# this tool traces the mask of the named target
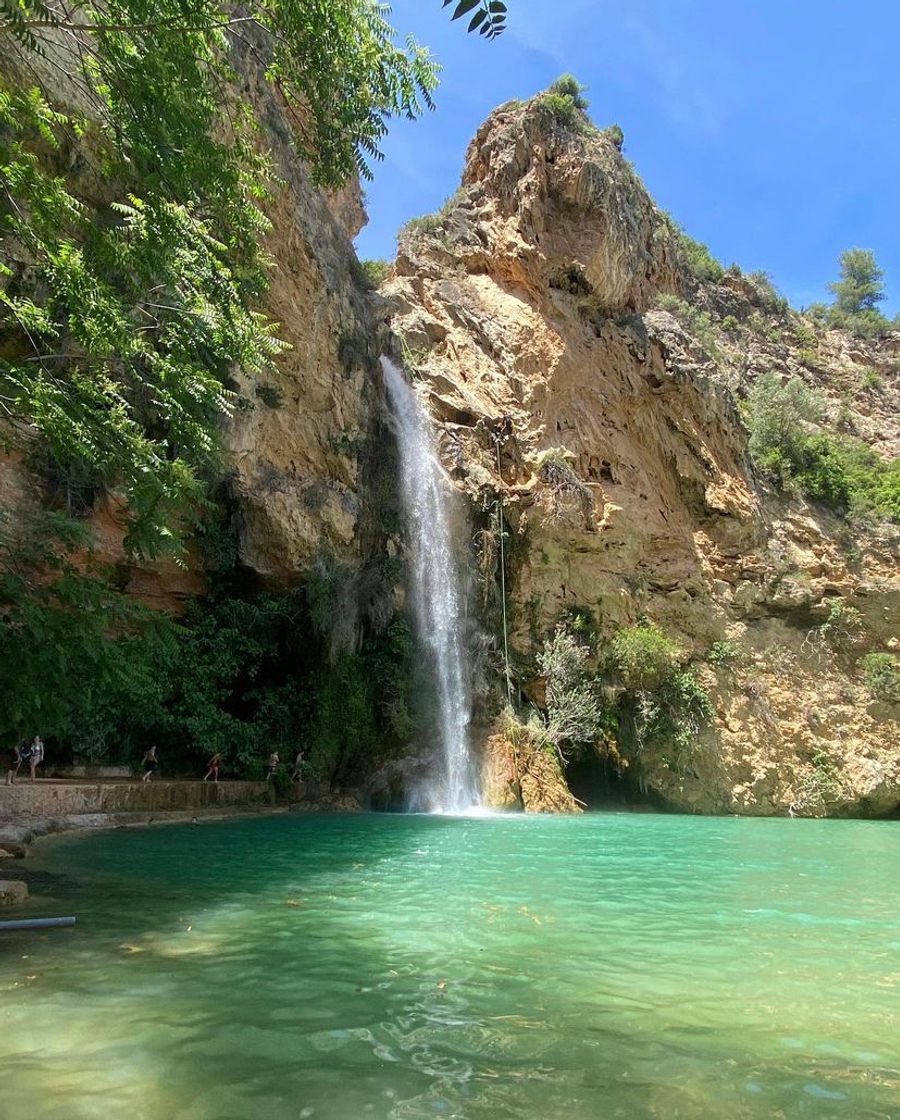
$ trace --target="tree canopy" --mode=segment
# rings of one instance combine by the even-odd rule
[[[877,264],[874,253],[870,250],[854,248],[843,252],[840,257],[840,279],[827,285],[835,298],[831,305],[815,304],[809,310],[812,315],[830,326],[847,330],[859,336],[871,338],[879,337],[892,328],[900,325],[900,315],[892,322],[879,310],[878,305],[885,299],[884,272]]]
[[[835,309],[842,313],[852,315],[877,310],[877,305],[886,298],[883,285],[884,271],[877,265],[873,251],[856,248],[844,251],[840,257],[841,280],[829,284],[829,289],[835,296]]]
[[[260,242],[268,224],[261,207],[273,180],[265,146],[248,99],[240,95],[233,66],[237,51],[248,53],[263,80],[292,114],[295,143],[321,185],[338,185],[356,170],[365,177],[392,114],[413,117],[430,105],[438,67],[413,40],[398,48],[383,5],[367,0],[271,0],[235,8],[210,0],[93,0],[71,6],[37,0],[0,0],[0,30],[13,48],[0,83],[0,407],[8,423],[4,438],[30,455],[38,447],[45,467],[67,487],[73,476],[123,493],[129,524],[127,546],[139,556],[177,550],[182,524],[203,499],[202,475],[214,468],[218,419],[232,407],[226,379],[234,365],[260,375],[282,347],[258,307],[266,285],[267,259]]]

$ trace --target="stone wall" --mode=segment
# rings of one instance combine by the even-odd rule
[[[270,801],[273,795],[272,786],[265,782],[235,781],[218,783],[153,781],[146,783],[137,781],[60,784],[52,783],[19,784],[0,787],[0,822],[23,817],[58,817],[83,814],[190,810],[243,805]]]

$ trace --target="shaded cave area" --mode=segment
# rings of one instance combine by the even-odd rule
[[[618,767],[607,756],[592,751],[579,758],[571,760],[565,768],[566,781],[573,796],[589,811],[612,810],[642,812],[662,811],[665,807],[659,798],[641,789],[637,780],[626,773],[621,773]]]

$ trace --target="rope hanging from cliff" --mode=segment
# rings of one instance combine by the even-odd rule
[[[495,433],[494,438],[496,447],[498,482],[498,527],[500,554],[501,599],[504,656],[507,698],[508,705],[512,706],[512,692],[509,657],[505,575],[505,553],[503,519],[502,480],[501,470],[500,441],[499,437]]]

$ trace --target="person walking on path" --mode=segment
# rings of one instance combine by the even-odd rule
[[[214,783],[218,783],[219,777],[219,769],[221,761],[221,754],[217,752],[208,760],[208,768],[203,780],[205,782],[212,776]]]
[[[298,749],[294,761],[294,768],[291,775],[291,781],[294,782],[301,780],[301,772],[304,761],[304,753],[302,749]]]
[[[275,774],[280,760],[277,751],[273,750],[268,757],[267,764],[267,774],[266,781],[271,780]]]
[[[14,785],[22,762],[22,748],[21,744],[17,742],[13,746],[10,752],[9,767],[7,773],[6,785]]]
[[[44,745],[42,739],[37,734],[32,741],[28,749],[28,758],[30,773],[30,781],[35,783],[37,766],[42,763],[44,756]]]
[[[142,761],[144,769],[142,778],[142,782],[148,782],[154,773],[158,768],[159,764],[157,756],[157,749],[154,744],[145,754]]]

